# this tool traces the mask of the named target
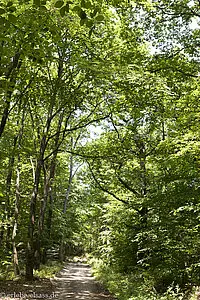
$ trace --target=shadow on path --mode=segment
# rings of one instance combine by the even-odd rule
[[[107,293],[99,283],[95,281],[94,277],[92,277],[91,273],[91,269],[88,265],[80,263],[68,263],[63,269],[55,278],[54,282],[56,287],[56,291],[57,299],[62,300],[72,299],[75,300],[87,300],[91,299],[96,300],[115,300],[109,293]]]

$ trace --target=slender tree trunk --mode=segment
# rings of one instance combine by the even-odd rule
[[[76,174],[76,173],[80,166],[79,165],[75,171],[74,170],[74,165],[73,158],[73,154],[70,155],[69,172],[68,185],[65,198],[64,204],[63,213],[66,213],[67,207],[69,201],[69,197],[71,190],[72,183],[73,179]],[[73,151],[76,147],[78,141],[80,137],[80,135],[78,135],[75,141],[75,143],[73,137],[71,137],[71,148]]]
[[[15,159],[15,151],[18,138],[18,135],[14,137],[12,154],[9,161],[8,173],[6,181],[6,217],[8,220],[10,219],[12,215],[11,210],[10,196],[11,192],[12,180],[13,171]],[[11,245],[11,224],[9,224],[7,228],[6,237],[6,247],[8,251],[10,251],[12,246]]]
[[[15,209],[14,216],[13,232],[12,233],[12,237],[13,255],[13,264],[15,276],[17,276],[21,273],[20,272],[18,261],[18,256],[15,239],[17,231],[18,223],[19,206],[20,196],[19,183],[20,185],[20,170],[18,165],[17,170],[16,188]]]
[[[49,203],[48,212],[47,223],[48,237],[50,240],[51,236],[51,230],[52,224],[53,208],[53,194],[52,189],[50,186],[49,197]]]
[[[70,159],[69,172],[68,185],[65,198],[63,211],[64,215],[66,213],[67,205],[69,200],[70,190],[71,192],[72,181],[74,176],[73,175],[73,157],[71,153]]]
[[[142,209],[140,210],[141,224],[141,233],[142,239],[140,243],[138,246],[137,258],[138,260],[142,260],[147,258],[149,254],[148,250],[144,250],[144,249],[148,249],[148,239],[146,235],[146,230],[148,226],[148,214],[149,210],[146,201],[147,196],[148,192],[147,187],[147,179],[146,160],[147,157],[146,152],[145,145],[143,141],[140,141],[139,146],[139,159],[140,163],[141,181],[141,196],[143,200]]]
[[[2,135],[6,124],[8,118],[10,105],[10,101],[6,101],[5,107],[3,113],[0,125],[0,139]]]
[[[20,271],[18,261],[18,256],[15,239],[16,239],[18,224],[19,207],[20,199],[20,154],[18,154],[18,162],[16,170],[16,181],[15,196],[14,211],[13,218],[12,237],[12,242],[13,258],[13,262],[14,272],[16,276],[20,274]],[[17,141],[18,143],[18,147],[20,148],[22,136],[23,136],[24,123],[25,119],[25,109],[23,109],[21,121],[21,126],[20,126],[18,135],[15,137],[14,142],[14,150],[16,147]],[[21,101],[19,104],[19,117],[21,113]],[[12,162],[14,166],[14,154],[13,156]],[[17,122],[17,126],[19,126],[19,119]]]
[[[165,124],[163,119],[162,121],[162,126],[161,124],[162,128],[162,140],[164,141],[166,137],[165,128]]]
[[[59,251],[59,261],[62,262],[65,260],[65,243],[64,239],[62,239],[60,244]]]
[[[35,169],[34,188],[32,194],[30,206],[30,215],[28,233],[28,239],[26,253],[26,279],[28,280],[32,280],[33,278],[34,259],[35,252],[34,241],[35,217],[36,219],[36,205],[38,192],[39,188],[39,184],[42,166],[43,162],[40,158],[37,162],[36,171]]]
[[[34,173],[34,185],[30,203],[30,213],[28,231],[28,239],[26,251],[26,279],[28,280],[32,280],[33,278],[33,271],[35,263],[36,261],[36,268],[40,263],[40,233],[36,236],[34,236],[35,231],[36,213],[37,198],[39,190],[39,186],[41,175],[42,168],[44,167],[44,155],[47,145],[47,136],[51,126],[53,110],[53,106],[51,106],[49,110],[49,112],[45,128],[44,134],[41,140],[40,145],[40,153],[36,163],[36,167],[33,173]]]
[[[2,247],[3,243],[4,231],[4,227],[1,227],[0,234],[0,247]]]
[[[50,238],[51,225],[52,213],[53,207],[52,209],[53,201],[52,192],[53,186],[54,176],[55,178],[56,161],[58,152],[58,148],[57,147],[59,143],[61,128],[64,115],[62,111],[59,119],[57,129],[57,133],[54,143],[54,150],[53,156],[51,160],[49,172],[45,169],[45,164],[43,164],[44,182],[44,195],[43,200],[41,203],[39,219],[38,226],[38,241],[37,245],[40,246],[43,239],[44,228],[44,224],[46,209],[48,201],[49,201],[49,205],[48,226],[48,234]],[[41,257],[44,262],[46,259],[45,255],[46,251],[46,245],[43,246],[44,250],[42,255],[40,249],[37,249],[40,259]]]
[[[65,214],[66,212],[69,199],[73,177],[73,156],[71,153],[70,157],[69,172],[68,185],[64,202],[63,213]],[[65,237],[63,235],[62,237],[59,249],[59,260],[62,262],[65,258],[65,240],[64,242]],[[73,148],[73,137],[71,137],[71,148]]]
[[[141,157],[140,160],[141,178],[141,182],[142,186],[141,191],[141,195],[144,200],[144,203],[147,195],[147,182],[146,165],[146,157],[143,155],[142,159]],[[148,209],[145,202],[142,208],[140,212],[142,219],[142,223],[144,227],[147,227],[147,219]]]
[[[8,92],[6,96],[4,109],[0,123],[0,139],[3,133],[9,115],[11,99],[12,95],[16,82],[16,78],[17,74],[16,70],[19,69],[20,69],[21,64],[19,60],[20,58],[20,52],[17,52],[13,58],[13,60],[6,73],[5,76],[6,79],[9,80],[9,87]]]
[[[140,214],[142,219],[142,223],[145,228],[147,225],[147,219],[148,209],[146,205],[145,201],[147,194],[147,180],[146,161],[146,156],[147,158],[146,152],[145,145],[143,141],[142,140],[138,140],[136,143],[138,150],[138,155],[140,167],[141,181],[141,191],[140,189],[141,198],[143,198],[143,206],[141,210],[140,209]]]
[[[34,171],[34,186],[31,199],[30,206],[30,214],[28,232],[28,239],[26,251],[26,279],[28,280],[32,280],[33,278],[33,272],[35,260],[35,240],[34,235],[36,216],[36,209],[37,199],[39,188],[40,179],[43,162],[44,153],[46,148],[46,138],[47,137],[43,136],[40,147],[40,155],[37,161],[35,170]]]
[[[64,202],[63,213],[64,214],[65,214],[67,210],[67,206],[69,202],[69,198],[71,190],[72,184],[73,179],[79,167],[79,165],[75,171],[74,172],[74,168],[73,155],[72,154],[70,155],[69,170],[68,185]],[[60,244],[59,255],[59,260],[62,261],[64,260],[65,256],[65,243],[64,239],[65,237],[63,236]],[[71,148],[72,150],[76,148],[77,143],[80,137],[80,135],[78,135],[78,136],[75,141],[75,143],[73,137],[71,137]]]
[[[28,234],[28,239],[26,255],[26,278],[31,281],[33,278],[34,258],[36,254],[36,259],[38,259],[37,264],[41,263],[40,262],[40,256],[41,236],[43,228],[46,205],[47,200],[46,195],[44,201],[40,209],[40,213],[38,223],[38,235],[34,239],[35,226],[37,197],[39,189],[39,185],[41,174],[42,168],[44,168],[44,155],[48,142],[48,135],[52,122],[52,121],[56,114],[53,114],[53,110],[56,97],[59,85],[60,79],[62,78],[63,66],[63,61],[64,60],[60,59],[58,69],[57,83],[53,87],[53,95],[51,100],[47,118],[46,125],[44,129],[44,134],[41,140],[40,147],[40,154],[36,165],[34,179],[34,186],[31,199],[30,208],[30,214]],[[60,131],[61,130],[57,131],[56,144],[55,148],[56,150],[54,154],[56,158],[58,150],[57,143],[59,141]],[[63,113],[61,118],[60,118],[58,127],[61,128]],[[44,188],[48,190],[50,186],[48,182],[46,182],[47,186]],[[49,180],[55,176],[50,174]],[[48,195],[48,191],[44,192]]]

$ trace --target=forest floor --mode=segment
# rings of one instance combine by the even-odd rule
[[[96,300],[114,300],[114,298],[103,288],[101,284],[97,282],[91,274],[91,268],[87,265],[82,263],[78,263],[70,262],[59,272],[55,278],[50,280],[46,279],[39,279],[33,282],[26,282],[22,280],[16,281],[4,281],[0,282],[0,300],[4,300],[33,299],[40,299],[71,300],[69,299],[78,300],[87,300],[91,299]]]

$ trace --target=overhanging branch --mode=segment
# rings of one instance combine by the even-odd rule
[[[117,200],[125,204],[129,204],[130,203],[118,197],[113,193],[108,190],[101,185],[95,176],[91,168],[89,163],[88,162],[89,169],[91,173],[94,180],[100,189],[108,194],[112,196]]]
[[[117,177],[119,181],[124,187],[130,191],[135,195],[139,197],[141,196],[139,193],[126,182],[120,177],[118,175]]]

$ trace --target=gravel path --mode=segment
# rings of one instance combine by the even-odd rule
[[[68,263],[63,269],[55,278],[54,282],[56,291],[56,300],[66,300],[70,299],[77,300],[87,300],[91,299],[96,300],[115,300],[108,292],[107,293],[99,283],[95,281],[94,277],[92,277],[91,273],[91,269],[88,265],[80,263]]]

